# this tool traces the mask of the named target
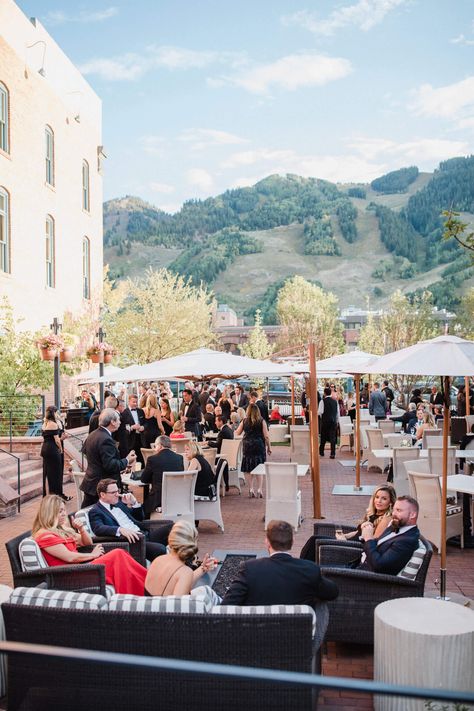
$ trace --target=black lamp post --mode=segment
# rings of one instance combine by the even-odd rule
[[[99,384],[99,391],[100,409],[104,409],[104,384],[102,380],[101,381]],[[104,354],[103,350],[100,350],[99,373],[99,377],[102,379],[104,372]],[[106,334],[101,325],[96,334],[99,344],[101,344],[104,342]]]
[[[56,350],[56,355],[54,359],[54,403],[59,412],[61,407],[60,380],[60,354],[59,350]],[[50,326],[51,329],[56,336],[58,335],[62,328],[62,324],[60,324],[56,316],[54,317],[53,322]]]

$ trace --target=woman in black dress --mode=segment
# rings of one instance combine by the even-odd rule
[[[203,455],[198,443],[194,441],[191,441],[184,446],[184,454],[188,464],[187,468],[191,470],[197,470],[198,472],[195,489],[195,496],[206,496],[210,499],[214,497],[216,492],[215,487],[215,475],[209,462]]]
[[[254,404],[250,404],[247,409],[245,418],[240,424],[235,432],[236,437],[243,433],[243,454],[241,466],[242,471],[250,477],[249,498],[263,498],[262,487],[263,476],[250,474],[256,466],[266,461],[266,453],[271,454],[269,435],[267,424],[262,417],[258,406]],[[256,493],[254,487],[255,480],[256,478],[258,488]]]
[[[63,475],[64,463],[62,443],[61,438],[64,432],[62,424],[57,417],[57,408],[54,406],[47,406],[45,416],[42,428],[43,444],[40,452],[43,459],[43,477],[48,483],[48,488],[49,494],[56,494],[68,502],[72,498],[63,494]]]
[[[157,437],[165,433],[162,423],[161,416],[161,412],[158,405],[157,397],[153,394],[149,394],[147,398],[145,407],[143,409],[144,415],[145,417],[143,422],[144,430],[141,434],[141,440],[143,448],[150,448],[152,443],[154,443]]]
[[[162,396],[159,401],[161,410],[161,419],[164,430],[164,433],[168,436],[172,433],[175,422],[174,414],[171,409],[169,399]]]

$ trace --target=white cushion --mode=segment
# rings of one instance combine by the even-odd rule
[[[110,599],[108,605],[108,610],[115,610],[135,612],[183,613],[205,614],[208,610],[205,601],[196,599],[190,595],[161,597],[157,596],[146,597],[127,594],[115,594]]]
[[[217,496],[216,496],[212,498],[211,499],[207,496],[194,495],[194,500],[196,501],[209,502],[213,502],[217,501]]]
[[[423,562],[424,557],[426,553],[426,548],[422,542],[423,541],[419,541],[419,545],[412,555],[410,559],[401,571],[396,576],[401,577],[411,580],[415,580],[419,570]]]
[[[19,555],[23,572],[29,572],[47,568],[48,566],[38,545],[34,539],[30,538],[24,538],[19,545]]]
[[[313,608],[307,605],[302,605],[298,604],[292,605],[287,605],[282,604],[278,605],[262,605],[246,606],[226,605],[214,606],[210,611],[211,614],[230,615],[270,615],[293,614],[310,614],[312,618],[312,636],[314,637],[316,630],[316,614]]]
[[[447,516],[448,516],[462,512],[462,506],[458,505],[448,505],[446,511]]]
[[[84,523],[84,527],[87,533],[91,536],[95,535],[94,534],[91,527],[88,513],[91,507],[86,508],[78,510],[74,517]]]
[[[35,606],[38,607],[47,607],[73,609],[100,609],[106,606],[107,602],[106,598],[101,595],[66,591],[53,590],[34,587],[18,587],[13,590],[9,601],[11,604]]]

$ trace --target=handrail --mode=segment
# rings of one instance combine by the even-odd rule
[[[5,453],[17,460],[17,491],[18,495],[17,508],[19,514],[21,509],[20,502],[20,496],[21,492],[20,487],[21,487],[20,478],[20,457],[19,457],[11,452],[0,447],[0,451]]]
[[[0,410],[4,410],[5,414],[8,415],[9,423],[9,441],[10,451],[12,453],[14,420],[14,415],[13,402],[21,403],[22,399],[32,401],[39,399],[41,403],[41,407],[42,419],[45,415],[45,395],[31,395],[27,394],[9,395],[0,394]],[[4,400],[8,405],[2,405]]]
[[[67,433],[67,438],[72,438],[79,441],[82,445],[80,450],[81,458],[81,468],[83,472],[84,470],[84,454],[83,447],[85,440],[81,439],[82,438],[77,435],[73,434],[69,431],[65,430],[66,435]]]
[[[66,647],[6,641],[0,643],[0,653],[15,654],[34,654],[45,657],[110,664],[155,670],[165,670],[186,673],[252,680],[258,682],[269,682],[291,686],[300,686],[314,688],[326,687],[331,689],[392,696],[474,704],[474,692],[389,684],[383,682],[359,679],[331,677],[313,674],[270,669],[252,668],[242,666],[155,657],[95,650],[75,649]]]

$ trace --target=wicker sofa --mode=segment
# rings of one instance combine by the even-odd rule
[[[327,606],[323,603],[316,608],[316,634],[312,636],[313,616],[310,611],[282,612],[283,606],[263,612],[258,608],[204,608],[191,604],[186,595],[175,608],[171,598],[134,598],[130,596],[114,596],[108,601],[96,595],[87,597],[100,600],[97,609],[77,609],[62,605],[77,593],[21,588],[19,600],[2,604],[7,640],[94,650],[276,669],[312,673],[317,665],[317,655],[328,621]],[[54,711],[105,710],[176,711],[181,708],[190,711],[208,711],[213,708],[229,711],[273,709],[282,711],[293,708],[300,710],[315,708],[315,694],[307,688],[288,688],[282,685],[211,676],[99,664],[87,659],[74,662],[37,656],[12,654],[8,661],[8,711]],[[51,606],[37,603],[42,595],[56,597]],[[122,609],[114,609],[114,599],[126,599]]]

